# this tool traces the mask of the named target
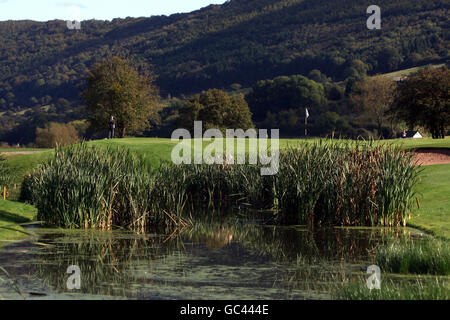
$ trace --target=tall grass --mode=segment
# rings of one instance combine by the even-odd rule
[[[415,197],[414,189],[420,169],[412,166],[413,158],[412,154],[397,147],[389,146],[374,146],[369,143],[358,143],[317,141],[303,145],[297,148],[289,148],[281,152],[279,173],[274,176],[260,176],[261,165],[187,165],[175,166],[167,163],[160,168],[160,187],[164,199],[172,198],[172,204],[185,204],[192,212],[203,205],[215,209],[235,205],[261,209],[275,209],[280,222],[290,224],[361,226],[391,226],[406,225]]]
[[[6,159],[2,157],[1,153],[0,156],[0,187],[8,185],[10,181],[11,177],[11,173],[9,168],[6,164]]]
[[[155,187],[155,200],[170,201],[169,203],[164,202],[164,207],[170,207],[175,205],[178,209],[184,202],[184,207],[193,211],[199,208],[221,209],[236,205],[244,205],[261,208],[271,204],[272,198],[267,181],[260,174],[260,167],[255,165],[182,165],[178,166],[168,163],[163,163],[155,175],[155,180],[157,184]]]
[[[450,245],[449,241],[433,239],[429,239],[421,241],[414,241],[410,240],[396,241],[378,247],[376,251],[376,263],[384,272],[399,273],[446,275],[450,275]]]
[[[260,176],[261,165],[178,165],[163,163],[156,171],[152,171],[144,160],[124,149],[106,149],[89,147],[85,144],[56,150],[55,157],[25,179],[22,190],[22,199],[32,199],[39,211],[39,218],[53,224],[67,227],[111,229],[115,225],[142,230],[148,226],[172,223],[179,224],[185,212],[195,213],[199,209],[209,208],[211,212],[221,212],[215,209],[228,208],[234,206],[258,209],[274,209],[280,222],[287,223],[318,225],[326,224],[352,226],[405,225],[414,199],[414,186],[417,180],[418,170],[411,166],[412,155],[396,147],[384,146],[375,147],[366,143],[331,142],[318,141],[282,151],[280,155],[280,166],[278,174],[273,176]]]
[[[391,280],[387,281],[382,281],[380,290],[369,290],[366,285],[364,276],[357,282],[349,282],[334,291],[333,294],[334,298],[344,300],[450,300],[450,295],[449,284],[447,280],[438,278],[434,279],[424,279],[418,278],[411,281],[395,281]]]
[[[352,226],[390,226],[405,225],[415,198],[414,187],[417,182],[419,169],[412,167],[413,155],[397,147],[389,146],[381,146],[375,147],[367,143],[326,143],[320,142],[303,146],[297,149],[290,149],[282,153],[280,159],[280,172],[274,179],[275,201],[280,211],[280,218],[291,223],[310,224],[310,225],[325,224]]]
[[[150,199],[149,195],[152,181],[148,168],[140,159],[125,149],[109,149],[92,148],[84,144],[75,146],[56,149],[54,158],[41,166],[25,179],[22,191],[22,198],[30,198],[38,210],[38,219],[54,225],[72,228],[87,228],[110,229],[114,226],[126,226],[136,230],[144,229],[150,213]]]

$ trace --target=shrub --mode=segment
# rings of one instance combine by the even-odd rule
[[[79,137],[77,131],[73,125],[56,123],[51,123],[45,128],[36,128],[36,146],[44,148],[52,148],[58,146],[65,146],[79,142]]]

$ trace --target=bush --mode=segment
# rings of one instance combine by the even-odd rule
[[[65,146],[73,144],[79,142],[79,137],[76,129],[73,125],[56,123],[51,123],[45,128],[36,128],[36,146],[44,148],[52,148],[58,146]]]

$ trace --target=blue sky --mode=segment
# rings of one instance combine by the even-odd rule
[[[69,20],[86,20],[90,19],[107,20],[112,20],[113,18],[138,17],[156,15],[168,15],[180,12],[190,12],[212,4],[222,4],[226,0],[119,0],[33,0],[0,0],[0,21],[11,20],[27,20],[46,21],[56,19]]]

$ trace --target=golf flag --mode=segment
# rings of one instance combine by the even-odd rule
[[[307,107],[306,110],[306,118],[309,118],[309,113]]]

